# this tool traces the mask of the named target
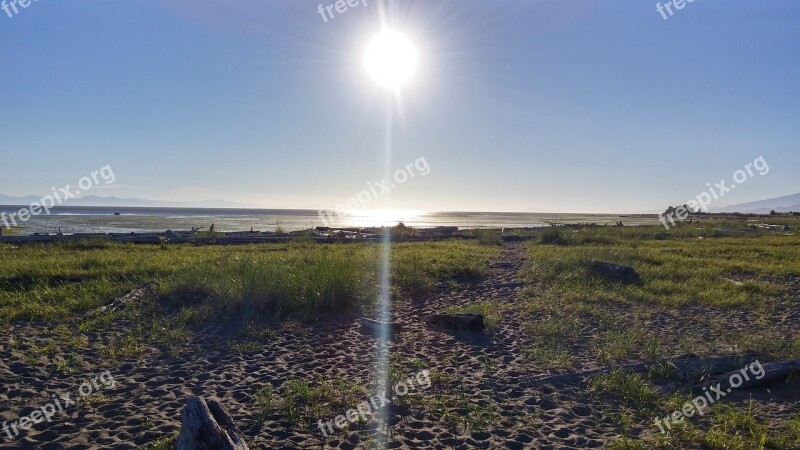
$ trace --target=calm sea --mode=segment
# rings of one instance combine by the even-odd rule
[[[17,234],[56,233],[60,227],[63,233],[106,233],[161,232],[168,230],[187,230],[193,227],[200,227],[206,230],[213,224],[216,231],[274,231],[279,228],[285,231],[301,230],[325,225],[317,210],[235,209],[130,207],[119,208],[107,207],[58,207],[52,209],[50,215],[33,216],[17,230]],[[655,216],[633,215],[565,214],[539,213],[466,212],[374,211],[350,211],[336,218],[332,225],[338,227],[366,227],[388,225],[395,225],[399,222],[414,227],[456,226],[461,228],[540,227],[550,224],[579,223],[613,224],[620,220],[626,225],[657,224]],[[20,206],[0,206],[0,211],[8,214],[19,211]]]

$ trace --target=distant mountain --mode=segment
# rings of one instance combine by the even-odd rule
[[[80,198],[73,198],[68,200],[57,206],[94,206],[117,207],[178,207],[201,208],[252,208],[255,206],[241,203],[221,200],[198,201],[192,202],[182,202],[160,201],[136,198],[102,197],[92,195],[88,195]],[[41,197],[32,195],[21,197],[16,197],[0,194],[0,205],[28,205],[40,201]]]
[[[39,201],[41,197],[35,196],[15,197],[7,196],[9,195],[0,194],[0,205],[28,205],[34,202]]]
[[[777,212],[800,212],[800,193],[768,199],[716,208],[712,208],[712,212],[735,212],[761,214],[769,214],[773,209]]]

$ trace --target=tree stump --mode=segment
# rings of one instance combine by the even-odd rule
[[[182,424],[177,443],[177,450],[249,450],[238,428],[226,410],[219,402],[201,397],[190,397],[182,412]]]

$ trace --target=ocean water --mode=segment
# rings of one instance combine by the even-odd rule
[[[122,207],[58,207],[52,209],[50,215],[33,216],[26,222],[18,222],[17,234],[56,233],[61,228],[62,233],[103,233],[162,232],[166,230],[188,230],[196,226],[206,230],[213,224],[217,231],[274,231],[279,228],[286,232],[311,228],[318,226],[353,227],[393,226],[400,222],[413,227],[455,226],[462,228],[541,227],[550,224],[581,223],[614,224],[621,219],[625,225],[657,224],[656,216],[640,215],[562,214],[540,213],[466,212],[385,211],[363,210],[352,211],[336,216],[326,216],[327,224],[317,210],[239,209]],[[4,212],[7,216],[20,210],[20,206],[0,206],[0,212]]]

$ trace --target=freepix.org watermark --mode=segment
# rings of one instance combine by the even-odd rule
[[[328,22],[329,18],[334,20],[335,16],[333,10],[335,10],[340,15],[346,12],[350,8],[357,7],[360,3],[364,7],[368,7],[366,0],[339,0],[325,7],[320,3],[317,10],[324,22]]]
[[[38,424],[44,421],[51,422],[56,414],[64,411],[71,407],[75,406],[83,399],[97,393],[105,388],[111,388],[115,387],[115,381],[109,370],[86,380],[79,387],[75,396],[68,392],[60,395],[54,394],[51,395],[52,401],[35,410],[28,415],[11,422],[4,421],[2,425],[2,429],[8,439],[13,440],[19,436],[20,432],[29,430],[34,424]]]
[[[110,165],[106,165],[100,169],[92,172],[89,176],[82,177],[78,182],[78,187],[81,189],[72,190],[70,185],[58,189],[51,187],[52,195],[45,195],[38,201],[31,204],[28,208],[24,208],[7,216],[5,212],[0,213],[0,220],[7,229],[17,225],[17,219],[21,222],[26,222],[32,216],[37,216],[43,213],[50,215],[50,209],[61,204],[100,184],[100,178],[107,185],[115,182],[115,175]]]
[[[366,421],[370,417],[374,416],[380,408],[392,403],[391,398],[387,398],[385,394],[379,393],[358,404],[355,409],[350,409],[343,415],[336,416],[333,420],[329,420],[325,422],[321,419],[318,422],[318,426],[323,435],[327,437],[334,432],[333,426],[339,429],[343,429],[350,423],[354,423],[359,420]],[[408,377],[405,381],[401,381],[395,384],[393,391],[399,398],[408,395],[410,391],[418,389],[427,389],[431,387],[430,371],[425,368],[412,377]]]
[[[318,215],[322,220],[326,227],[333,227],[338,217],[344,214],[349,210],[361,209],[365,208],[372,200],[381,196],[389,192],[400,184],[404,183],[417,175],[424,176],[428,175],[431,169],[425,157],[420,157],[413,162],[408,164],[404,168],[396,170],[391,180],[383,179],[377,183],[367,182],[368,189],[363,190],[354,196],[349,198],[342,204],[337,205],[333,210],[319,210]]]
[[[38,0],[2,0],[0,3],[0,8],[6,13],[9,18],[13,18],[15,15],[20,13],[20,8],[28,8],[33,2]]]
[[[753,161],[745,164],[744,170],[740,169],[733,173],[733,179],[735,183],[727,184],[724,178],[713,185],[709,182],[705,185],[709,188],[708,192],[702,192],[692,199],[668,214],[663,214],[659,216],[659,221],[668,230],[676,224],[676,220],[685,220],[688,216],[690,212],[697,212],[699,211],[708,212],[708,206],[712,201],[720,198],[728,192],[733,191],[737,185],[742,183],[755,176],[753,169],[760,175],[765,175],[770,171],[769,166],[763,156],[760,156]]]
[[[678,424],[683,422],[686,417],[691,417],[696,413],[702,416],[705,409],[728,394],[734,389],[739,388],[746,381],[750,381],[749,371],[757,381],[764,377],[766,372],[758,359],[736,373],[731,374],[728,379],[728,388],[724,388],[720,382],[713,386],[703,388],[703,395],[698,396],[684,404],[681,409],[661,418],[655,417],[654,422],[659,428],[662,433],[666,433],[665,428],[670,431],[673,427],[669,423]]]
[[[656,9],[658,13],[660,13],[664,20],[666,20],[671,17],[676,13],[672,9],[678,10],[682,10],[688,3],[692,3],[696,0],[668,0],[662,5],[661,1],[656,4]],[[667,12],[669,15],[668,17]]]

